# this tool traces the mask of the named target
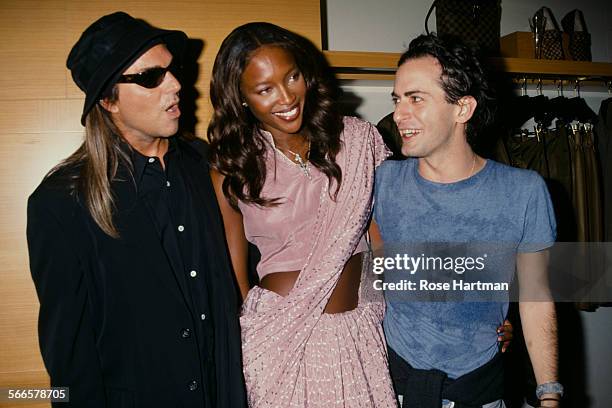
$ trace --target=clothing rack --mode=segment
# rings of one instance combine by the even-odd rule
[[[612,93],[612,81],[605,78],[595,78],[577,77],[573,80],[560,78],[552,80],[544,80],[539,77],[530,80],[536,85],[537,95],[543,95],[543,87],[547,82],[556,86],[558,96],[564,96],[564,85],[572,85],[574,97],[581,97],[580,93],[581,83],[587,81],[591,82],[598,81],[608,87],[608,92]],[[539,142],[541,133],[547,130],[540,123],[536,123],[532,131],[528,129],[517,129],[517,133],[512,136],[516,137],[535,137]],[[528,96],[528,77],[524,74],[522,78],[514,77],[513,79],[516,84],[520,86],[520,96]],[[569,125],[573,134],[575,134],[582,130],[589,132],[593,129],[591,123],[571,123]]]
[[[572,88],[575,96],[580,96],[581,87],[585,86],[594,87],[598,89],[607,89],[608,93],[612,94],[612,77],[592,76],[587,76],[561,75],[555,76],[511,73],[513,82],[521,87],[521,95],[527,94],[527,88],[528,84],[535,85],[535,89],[541,96],[544,86],[556,86],[559,95],[563,95],[566,88]]]
[[[536,124],[533,131],[525,129],[522,129],[517,133],[511,136],[516,137],[524,137],[535,138],[539,141],[541,141],[541,134],[548,129],[543,128],[540,124]],[[571,129],[574,134],[578,133],[581,129],[581,126],[584,131],[591,132],[593,128],[592,124],[588,123],[583,124],[571,124]]]

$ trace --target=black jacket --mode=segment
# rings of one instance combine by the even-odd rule
[[[70,404],[57,405],[63,407],[203,407],[208,396],[202,379],[212,363],[201,357],[195,336],[185,336],[185,328],[192,332],[195,325],[201,324],[200,316],[191,309],[181,271],[174,270],[167,258],[149,213],[137,195],[135,187],[125,166],[121,166],[112,187],[116,201],[115,222],[121,235],[120,239],[113,239],[100,230],[87,211],[67,186],[67,178],[77,174],[77,169],[65,169],[45,179],[29,199],[27,234],[32,275],[40,301],[39,338],[43,359],[51,378],[51,386],[70,386]],[[209,300],[214,322],[214,367],[216,379],[213,405],[217,407],[246,407],[241,361],[237,295],[226,249],[220,214],[209,175],[205,144],[201,141],[177,140],[184,153],[180,162],[187,182],[192,188],[193,199],[201,210],[200,229],[208,232],[202,248],[208,261]]]
[[[403,395],[403,404],[408,407],[431,408],[439,408],[443,399],[453,401],[456,408],[479,408],[486,404],[502,399],[504,391],[504,374],[502,354],[498,353],[487,363],[455,379],[448,378],[447,374],[437,369],[431,369],[427,370],[414,368],[393,350],[389,346],[388,350],[389,360],[389,367],[396,392]]]

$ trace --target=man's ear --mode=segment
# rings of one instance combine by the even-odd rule
[[[99,104],[106,110],[111,113],[117,113],[119,109],[116,103],[117,102],[110,102],[108,98],[104,98],[99,100]]]
[[[470,120],[474,113],[477,106],[477,103],[474,97],[470,96],[464,96],[457,101],[457,106],[458,104],[459,110],[457,116],[457,123],[466,123]]]

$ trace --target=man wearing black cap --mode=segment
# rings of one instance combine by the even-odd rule
[[[204,142],[178,135],[180,85],[174,67],[178,65],[188,37],[182,32],[157,29],[120,11],[103,17],[87,28],[70,52],[67,64],[76,83],[87,94],[81,121],[85,128],[85,138],[78,150],[50,171],[28,201],[27,234],[31,269],[40,302],[39,335],[42,355],[53,386],[69,387],[70,403],[61,407],[241,407],[246,405],[242,375],[236,289],[230,271],[218,209],[209,176]]]

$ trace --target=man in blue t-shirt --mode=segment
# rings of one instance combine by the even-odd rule
[[[387,257],[391,248],[409,248],[416,244],[419,252],[410,255],[422,259],[421,270],[404,275],[396,282],[413,280],[416,290],[428,288],[419,286],[421,280],[433,279],[431,272],[422,269],[426,258],[436,259],[435,253],[425,253],[440,243],[452,243],[455,247],[445,259],[463,262],[458,281],[479,280],[510,281],[516,268],[521,298],[519,308],[526,342],[538,385],[536,392],[542,407],[558,407],[563,388],[557,381],[557,356],[556,315],[547,284],[548,247],[554,244],[556,232],[554,213],[545,183],[535,172],[512,168],[478,156],[469,145],[480,128],[490,120],[491,92],[479,63],[470,49],[453,40],[424,34],[412,41],[407,51],[400,58],[392,95],[395,106],[394,119],[402,138],[401,153],[409,158],[404,161],[387,161],[376,171],[375,206],[372,233],[374,242],[383,240]],[[402,395],[404,406],[424,408],[455,407],[502,407],[503,373],[495,330],[505,318],[508,308],[507,291],[492,295],[491,301],[477,301],[464,289],[465,302],[458,300],[456,293],[464,290],[461,285],[447,291],[447,301],[432,301],[415,300],[386,290],[387,309],[384,324],[389,350],[391,371],[398,394]],[[480,259],[485,269],[465,271],[467,253],[486,247],[498,249],[498,255]],[[539,295],[538,299],[527,294],[528,290]],[[470,286],[476,293],[481,288]]]

